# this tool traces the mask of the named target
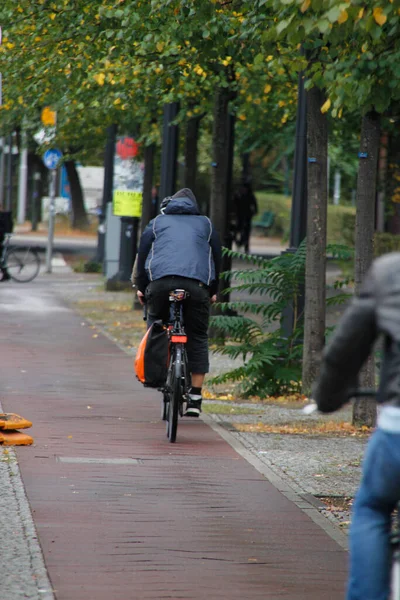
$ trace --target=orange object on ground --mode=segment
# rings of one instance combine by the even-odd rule
[[[1,445],[4,440],[4,437],[2,433],[0,433],[0,443]]]
[[[2,443],[3,446],[24,445],[31,445],[34,441],[32,437],[24,433],[17,431],[2,431],[0,434],[0,439],[3,438]]]
[[[19,415],[12,413],[0,413],[0,430],[7,430],[24,429],[32,427],[32,423]]]

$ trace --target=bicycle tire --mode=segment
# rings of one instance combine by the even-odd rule
[[[170,398],[168,410],[167,433],[170,443],[174,443],[176,439],[178,423],[179,410],[182,403],[182,349],[181,344],[176,344],[171,359],[173,362],[172,366]]]
[[[168,396],[166,392],[163,392],[163,396],[161,406],[161,418],[163,421],[167,421],[168,419],[168,407],[169,401]]]
[[[12,279],[17,282],[22,283],[26,283],[31,281],[39,274],[40,268],[40,259],[36,250],[28,247],[12,247],[7,251],[5,268]]]

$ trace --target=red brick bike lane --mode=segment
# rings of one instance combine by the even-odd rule
[[[160,394],[143,388],[134,380],[132,359],[107,338],[82,324],[83,320],[40,284],[30,290],[40,298],[45,296],[49,309],[25,310],[0,310],[0,346],[2,369],[2,403],[4,410],[21,414],[33,421],[34,446],[17,449],[18,461],[49,574],[57,600],[237,599],[340,600],[343,596],[347,557],[341,547],[203,421],[180,419],[177,444],[169,444],[160,417]]]

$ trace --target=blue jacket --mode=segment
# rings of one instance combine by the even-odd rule
[[[173,275],[198,280],[209,287],[212,296],[217,290],[221,258],[221,249],[219,237],[208,217],[200,215],[196,202],[188,197],[173,197],[167,206],[163,214],[159,215],[149,223],[142,235],[138,251],[137,274],[135,283],[138,289],[144,293],[145,289],[150,281]]]

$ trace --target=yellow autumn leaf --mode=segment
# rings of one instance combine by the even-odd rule
[[[266,84],[264,88],[264,94],[268,94],[271,91],[272,87],[270,84]]]
[[[364,8],[361,8],[358,14],[358,19],[362,19],[364,14]]]
[[[301,5],[300,9],[302,13],[306,12],[306,11],[309,7],[311,3],[311,0],[304,0],[303,4]]]
[[[116,98],[113,103],[115,105],[119,105],[121,103],[121,99],[120,98]],[[94,335],[93,337],[95,337]]]
[[[41,116],[41,120],[44,126],[55,126],[56,122],[56,112],[52,110],[48,107],[45,107],[42,111]]]
[[[340,14],[338,18],[338,23],[341,24],[347,21],[348,18],[348,14],[346,10],[343,10]]]
[[[383,26],[387,20],[387,16],[383,14],[383,9],[380,7],[376,7],[373,11],[373,16],[375,20],[378,25]]]
[[[324,104],[322,105],[321,109],[321,113],[323,113],[323,114],[327,112],[331,106],[331,100],[328,98]]]
[[[94,78],[97,83],[101,86],[103,86],[105,81],[105,74],[103,73],[99,73],[95,75],[94,74]]]
[[[53,20],[55,19],[57,15],[55,14],[57,13],[51,13],[49,16],[50,19]]]
[[[238,117],[241,121],[245,121],[246,120],[246,116],[242,114],[238,115]]]

